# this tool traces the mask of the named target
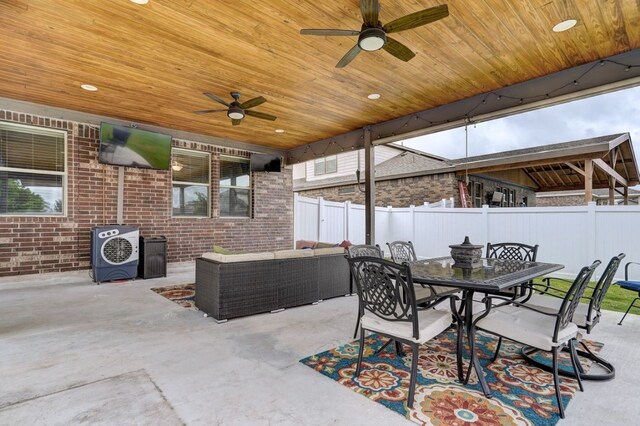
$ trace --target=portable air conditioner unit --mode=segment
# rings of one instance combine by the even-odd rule
[[[138,264],[138,252],[139,232],[138,228],[134,227],[115,225],[91,228],[91,262],[94,281],[99,284],[101,282],[120,279],[132,279],[137,276]]]

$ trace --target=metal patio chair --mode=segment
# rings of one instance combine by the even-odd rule
[[[577,364],[578,363],[575,345],[579,329],[571,320],[593,273],[601,262],[596,260],[592,265],[583,267],[567,292],[558,311],[554,313],[549,313],[516,301],[503,296],[486,296],[485,301],[486,311],[474,317],[474,325],[471,329],[470,339],[474,339],[475,328],[486,331],[499,337],[498,344],[492,362],[497,358],[503,337],[544,351],[552,352],[553,363],[552,368],[557,403],[560,417],[564,419],[564,412],[560,392],[558,372],[558,355],[561,347],[568,346],[572,365],[581,392],[583,388]],[[492,309],[492,299],[504,301],[510,303]],[[467,371],[467,381],[471,370]]]
[[[394,241],[387,244],[392,260],[397,263],[408,262],[412,262],[417,260],[416,253],[412,241]]]
[[[352,245],[347,248],[347,258],[370,257],[376,257],[382,259],[384,258],[382,251],[378,245],[372,245],[362,244],[360,245]],[[363,314],[360,304],[359,305],[358,314],[357,318],[356,325],[353,337],[356,338],[358,334],[360,319]],[[354,279],[352,274],[352,283]]]
[[[408,344],[412,349],[412,362],[407,406],[413,408],[419,352],[419,346],[443,332],[452,324],[452,317],[448,313],[428,308],[423,310],[417,307],[411,271],[407,263],[399,264],[376,257],[358,257],[348,259],[358,294],[359,302],[363,316],[359,319],[360,331],[360,345],[355,378],[361,373],[366,331],[374,332],[400,343]],[[458,362],[458,376],[461,380],[461,342],[458,338],[456,354]],[[455,300],[455,296],[449,296],[450,302],[453,306]],[[460,324],[457,329],[460,333]]]
[[[625,279],[616,283],[622,288],[633,291],[638,292],[638,297],[634,298],[621,319],[618,325],[622,325],[622,323],[632,307],[634,307],[636,301],[640,300],[640,281],[636,280],[629,280],[629,269],[630,265],[640,265],[640,263],[636,262],[628,262],[625,266]]]
[[[600,278],[594,286],[587,284],[587,289],[591,290],[590,294],[583,294],[581,302],[577,306],[571,321],[588,333],[597,325],[601,317],[601,305],[610,287],[622,261],[625,257],[624,252],[612,258],[607,265]],[[553,286],[554,282],[571,282],[560,278],[547,277],[543,279],[543,284],[534,284],[533,288],[535,292],[525,301],[526,305],[548,312],[557,312],[567,291]],[[588,380],[609,380],[615,376],[615,369],[612,364],[592,352],[581,339],[580,344],[584,350],[577,353],[582,357],[587,358],[601,366],[608,373],[602,374],[585,374],[580,363],[578,365],[581,378]],[[523,355],[533,364],[546,369],[546,365],[538,363],[530,356],[533,351],[524,350]]]

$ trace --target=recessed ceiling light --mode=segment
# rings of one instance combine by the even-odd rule
[[[372,100],[376,100],[380,98],[381,96],[380,94],[376,93],[372,93],[367,96],[368,99]]]
[[[573,19],[569,19],[559,23],[554,26],[552,30],[555,32],[562,32],[572,28],[577,24],[577,20]]]
[[[85,90],[90,91],[96,91],[99,89],[95,86],[90,84],[82,84],[80,87]]]
[[[144,5],[148,3],[150,1],[148,0],[129,0],[132,2],[139,5]]]
[[[283,129],[275,129],[275,133],[281,133],[279,134],[285,133],[285,130]]]

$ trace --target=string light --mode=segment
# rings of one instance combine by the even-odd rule
[[[409,118],[396,129],[386,135],[380,134],[376,135],[377,140],[396,136],[400,130],[409,126],[411,120],[419,120],[432,126],[458,121],[463,119],[467,120],[467,126],[471,121],[475,110],[482,105],[486,105],[489,97],[493,95],[498,102],[504,99],[516,102],[521,105],[526,102],[538,100],[544,98],[549,99],[553,94],[561,91],[570,85],[578,86],[581,80],[598,66],[603,66],[608,63],[622,67],[624,72],[629,72],[633,68],[639,68],[640,65],[625,64],[614,60],[605,59],[594,63],[578,77],[544,94],[522,97],[505,95],[494,92],[490,92],[485,96],[474,106],[464,113],[456,117],[451,117],[447,119],[432,121],[418,114]],[[337,141],[332,139],[325,147],[322,153],[316,153],[310,145],[306,145],[303,154],[298,157],[294,157],[289,154],[289,159],[295,162],[304,161],[306,154],[310,151],[315,158],[324,157],[331,148],[336,145],[340,146],[340,150],[344,153],[345,147],[341,146]],[[358,141],[363,141],[365,137],[361,134]],[[349,148],[352,150],[356,148],[352,144]],[[335,153],[335,150],[330,151]]]

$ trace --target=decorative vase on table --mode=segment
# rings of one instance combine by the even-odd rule
[[[451,256],[454,261],[453,267],[457,267],[469,269],[477,268],[482,266],[482,262],[481,260],[483,245],[475,245],[470,242],[468,236],[465,236],[465,240],[462,244],[450,245],[451,251]]]

